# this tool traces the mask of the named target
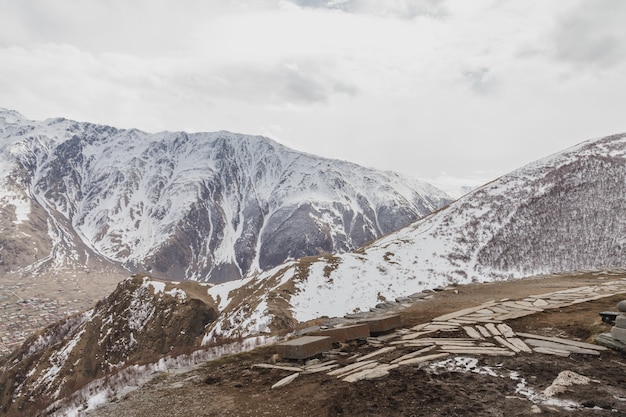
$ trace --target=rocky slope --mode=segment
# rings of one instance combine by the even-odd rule
[[[206,287],[197,283],[168,283],[136,275],[120,283],[115,291],[91,310],[62,321],[33,336],[0,364],[0,399],[1,413],[25,413],[49,404],[74,392],[93,380],[133,365],[155,362],[167,355],[192,351],[199,349],[206,325],[216,319],[218,312],[206,294]]]
[[[626,266],[626,135],[616,135],[582,144],[519,169],[492,182],[458,200],[445,208],[413,224],[350,253],[301,259],[229,285],[212,287],[209,291],[219,303],[220,317],[210,328],[207,339],[219,334],[248,334],[262,331],[281,321],[305,321],[322,315],[335,316],[366,310],[378,304],[384,309],[384,303],[421,290],[450,284],[501,280],[545,273]]]
[[[451,201],[446,194],[427,184],[392,173],[376,171],[345,162],[321,158],[291,150],[266,138],[240,135],[227,132],[205,133],[164,132],[155,134],[59,119],[38,122],[26,120],[16,112],[0,109],[0,208],[1,212],[0,267],[5,271],[31,271],[69,264],[80,266],[96,261],[121,265],[132,271],[147,271],[156,276],[218,282],[239,278],[249,272],[263,270],[303,256],[352,250],[368,241],[413,222]]]

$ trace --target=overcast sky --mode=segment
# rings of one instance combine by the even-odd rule
[[[56,116],[145,130],[229,131],[265,135],[295,149],[422,178],[490,179],[587,139],[626,131],[626,0],[209,0],[0,0],[0,106],[20,111],[25,117],[38,120]]]

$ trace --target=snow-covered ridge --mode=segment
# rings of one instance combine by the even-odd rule
[[[16,191],[28,196],[56,220],[55,240],[79,240],[90,253],[124,265],[131,270],[147,270],[158,276],[201,280],[224,281],[238,278],[252,271],[259,271],[302,256],[351,250],[370,240],[404,226],[448,203],[451,199],[444,193],[428,184],[393,173],[368,169],[347,162],[322,158],[289,149],[267,138],[223,132],[206,133],[164,132],[153,134],[61,119],[51,119],[40,122],[26,120],[14,111],[0,111],[0,201],[14,208],[14,222],[28,221],[29,207]]]
[[[260,299],[247,301],[246,305],[258,305],[259,310],[251,311],[233,303],[206,334],[248,334],[270,325],[275,318],[271,307],[278,294],[287,299],[293,321],[305,321],[321,316],[339,316],[357,311],[365,311],[384,300],[390,300],[426,289],[452,284],[511,279],[540,274],[570,271],[624,267],[626,261],[626,133],[586,142],[523,167],[472,192],[443,209],[400,230],[389,234],[354,252],[303,260],[248,277],[237,291],[254,288]],[[234,322],[242,323],[253,316],[256,320],[251,328],[229,326]],[[211,291],[219,292],[218,286]]]

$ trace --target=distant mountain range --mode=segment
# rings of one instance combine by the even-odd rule
[[[140,274],[124,280],[112,294],[89,311],[60,322],[36,335],[0,363],[0,410],[40,403],[42,407],[124,367],[248,335],[292,330],[297,323],[324,316],[339,316],[371,310],[381,313],[398,298],[436,287],[577,270],[623,268],[626,264],[626,134],[589,141],[516,170],[409,225],[368,243],[369,237],[398,228],[397,218],[419,217],[417,207],[431,210],[447,201],[444,195],[424,185],[406,186],[396,174],[382,174],[342,162],[320,159],[290,151],[268,140],[224,133],[191,135],[180,133],[147,134],[61,120],[29,123],[10,111],[0,114],[2,173],[2,266],[25,268],[51,267],[60,262],[82,264],[94,256],[135,269],[151,263],[155,272],[200,278],[244,277],[219,284],[159,281]],[[431,190],[430,201],[416,190]],[[352,252],[340,251],[366,243]]]
[[[449,203],[452,199],[445,193],[425,183],[394,173],[377,171],[346,162],[321,158],[289,149],[269,139],[225,132],[207,133],[164,132],[155,134],[59,119],[30,122],[14,111],[0,109],[0,228],[0,269],[7,271],[45,270],[61,266],[86,267],[96,264],[120,265],[130,271],[145,271],[163,278],[221,282],[240,278],[250,272],[261,271],[299,257],[352,250],[371,240],[400,228]]]

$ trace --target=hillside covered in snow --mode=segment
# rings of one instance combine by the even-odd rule
[[[376,238],[405,226],[450,202],[450,197],[428,184],[393,173],[376,171],[343,161],[326,159],[294,151],[266,138],[224,132],[206,133],[164,132],[153,134],[61,119],[30,121],[13,111],[0,109],[0,228],[0,269],[6,271],[32,271],[64,265],[85,266],[97,262],[120,265],[131,271],[146,271],[158,277],[217,282],[228,281],[305,256],[348,251]]]
[[[221,334],[246,334],[264,331],[281,321],[304,321],[321,316],[336,316],[368,310],[377,304],[420,291],[446,285],[511,279],[534,275],[578,270],[623,267],[626,262],[626,135],[616,135],[584,143],[521,168],[478,189],[439,211],[413,224],[350,253],[300,259],[239,281],[209,289],[218,303],[221,315],[211,326],[206,338]]]

